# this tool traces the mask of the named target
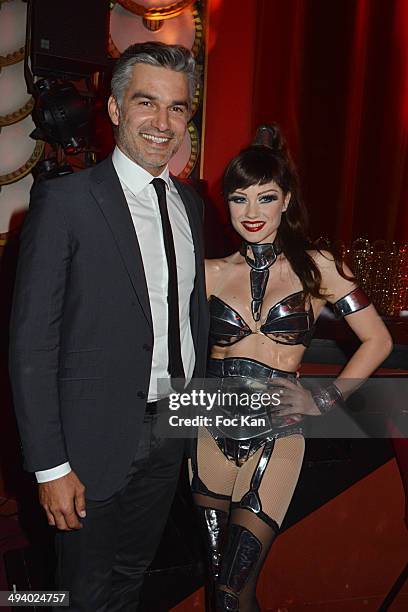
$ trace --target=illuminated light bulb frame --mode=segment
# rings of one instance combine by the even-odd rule
[[[15,64],[19,62],[24,59],[25,51],[25,45],[16,51],[9,53],[5,56],[0,55],[0,71],[2,67],[3,67]],[[0,10],[1,8],[1,4],[11,1],[12,0],[0,0]]]
[[[0,128],[14,124],[27,117],[32,111],[34,107],[35,103],[33,97],[31,97],[26,104],[17,110],[12,112],[5,115],[0,115]]]
[[[159,20],[160,21],[176,17],[182,13],[187,8],[194,3],[195,0],[182,0],[171,2],[164,6],[160,6],[147,8],[137,2],[130,0],[116,0],[122,7],[131,12],[148,20],[153,21]]]
[[[5,115],[0,115],[0,128],[13,124],[27,117],[33,110],[35,103],[32,96],[24,105],[15,111],[12,112]],[[17,51],[9,53],[5,56],[0,56],[0,70],[5,67],[17,64],[24,59],[25,51],[25,47],[22,47]],[[0,0],[0,5],[5,2],[10,0]]]
[[[197,10],[195,8],[192,13],[195,29],[195,36],[193,45],[191,51],[195,58],[197,57],[202,43],[203,35],[203,28],[201,19]],[[121,54],[119,50],[116,46],[114,42],[110,33],[109,32],[108,51],[109,55],[114,58],[118,58]],[[111,2],[111,9],[114,8],[115,4],[123,4],[118,1]]]
[[[12,172],[4,175],[0,175],[0,186],[5,185],[11,184],[18,181],[28,175],[37,163],[41,157],[44,151],[45,143],[37,139],[34,150],[32,154],[28,160],[21,166]]]
[[[182,0],[170,3],[165,6],[147,8],[131,0],[117,0],[111,2],[111,9],[118,3],[127,10],[149,21],[162,21],[173,18],[179,15],[187,8],[194,4],[194,0]],[[0,186],[14,183],[28,175],[44,153],[45,142],[37,141],[33,152],[29,159],[21,166],[12,172],[0,176]],[[188,177],[196,164],[199,152],[199,138],[197,129],[193,123],[189,123],[188,128],[191,141],[191,154],[188,162],[179,175],[182,178]],[[16,123],[22,120],[32,112],[34,105],[34,101],[32,97],[25,105],[13,112],[6,115],[0,116],[0,128]],[[197,10],[194,9],[192,13],[195,27],[195,37],[192,49],[193,56],[197,56],[202,42],[203,34],[202,22]],[[24,59],[25,47],[21,48],[4,56],[0,56],[0,68],[16,64]],[[200,104],[201,90],[199,83],[193,101],[193,115]],[[109,52],[112,57],[118,57],[120,52],[109,35]],[[10,0],[0,0],[0,5]]]
[[[24,46],[22,47],[16,51],[6,54],[8,55],[2,56],[0,54],[0,69],[3,67],[9,66],[17,63],[23,60],[24,58],[25,52],[25,48]]]
[[[193,122],[190,122],[187,127],[190,136],[191,146],[191,151],[189,159],[187,163],[181,172],[176,177],[182,179],[189,177],[191,173],[194,168],[198,158],[199,152],[199,138],[198,131],[196,127]]]
[[[197,58],[203,39],[203,27],[201,18],[197,10],[195,8],[192,12],[192,16],[194,21],[195,31],[195,36],[193,46],[191,50],[192,54]],[[200,104],[202,93],[201,81],[199,81],[192,102],[192,115],[194,116]],[[109,32],[108,51],[110,56],[114,58],[119,58],[121,54],[114,42],[110,33]],[[111,8],[112,10],[116,4],[124,5],[118,0],[111,1]],[[200,66],[198,66],[198,70],[200,70]],[[176,15],[172,15],[173,18]]]
[[[12,53],[7,53],[7,55],[0,55],[0,70],[5,66],[11,66],[20,62],[24,59],[25,51],[25,47],[21,47],[15,51],[10,52]],[[6,2],[10,2],[10,0],[0,0],[0,9],[2,4],[5,4]]]
[[[0,71],[2,67],[3,67],[15,64],[19,62],[24,59],[25,51],[25,46],[22,46],[16,51],[9,53],[5,56],[0,55]],[[0,11],[1,9],[1,5],[13,0],[0,0]]]
[[[143,25],[149,30],[153,32],[157,32],[162,26],[164,20],[150,20],[143,17]]]
[[[11,184],[18,181],[28,175],[36,164],[42,155],[44,150],[45,143],[41,141],[36,141],[33,152],[27,161],[14,171],[6,174],[0,175],[0,186]],[[12,112],[5,115],[0,115],[0,128],[14,124],[26,118],[32,111],[34,107],[34,99],[31,97],[22,107]],[[25,51],[25,47],[23,46],[16,51],[8,53],[4,56],[0,54],[0,70],[4,67],[10,66],[18,63],[24,59]],[[0,0],[0,9],[2,4],[10,0]]]

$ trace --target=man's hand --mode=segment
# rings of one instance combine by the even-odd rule
[[[78,517],[85,518],[86,514],[85,497],[85,488],[73,470],[70,473],[60,478],[47,482],[39,484],[39,500],[46,513],[49,525],[56,527],[61,530],[71,530],[83,528]]]

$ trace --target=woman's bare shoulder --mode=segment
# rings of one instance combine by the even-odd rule
[[[236,259],[236,255],[235,253],[232,255],[221,258],[209,259],[205,260],[206,285],[207,287],[207,295],[211,295],[219,284],[219,283],[223,276],[227,271],[230,265],[234,263],[234,259]]]
[[[352,272],[344,261],[338,262],[343,273],[340,273],[333,255],[331,252],[323,250],[312,250],[307,252],[313,259],[321,274],[321,289],[327,296],[327,300],[333,303],[342,297],[346,295],[356,288],[357,284]]]
[[[321,272],[325,270],[330,270],[335,268],[335,260],[333,255],[330,251],[324,250],[311,249],[307,251],[308,255],[312,258],[314,262]]]
[[[222,258],[206,259],[205,264],[206,272],[214,273],[214,274],[223,272],[234,260],[237,254],[233,254]]]

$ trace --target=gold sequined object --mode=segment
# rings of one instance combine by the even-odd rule
[[[372,242],[363,238],[357,238],[348,249],[344,244],[336,245],[339,251],[351,265],[354,274],[359,284],[371,299],[380,314],[391,316],[398,316],[402,310],[408,310],[408,243],[387,242],[383,240],[379,240]],[[323,248],[322,239],[319,239],[319,247]],[[329,246],[329,240],[323,241]]]

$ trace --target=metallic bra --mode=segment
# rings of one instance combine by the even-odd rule
[[[314,329],[314,317],[311,305],[306,309],[306,297],[304,291],[299,291],[288,296],[270,308],[264,323],[259,327],[259,331],[253,331],[239,313],[217,296],[212,295],[209,300],[210,314],[210,341],[212,345],[225,346],[231,345],[254,333],[261,333],[277,343],[292,345],[302,344],[307,347],[311,341]]]
[[[275,305],[269,310],[266,320],[260,327],[258,332],[252,330],[239,313],[217,296],[212,295],[209,300],[210,314],[210,344],[220,346],[229,346],[254,333],[261,333],[277,343],[291,345],[301,344],[308,347],[312,339],[315,324],[312,306],[307,310],[305,305],[306,297],[304,291],[299,291],[288,296]],[[335,302],[332,306],[335,313],[338,317],[343,317],[363,309],[370,305],[371,301],[361,288],[359,286]]]

